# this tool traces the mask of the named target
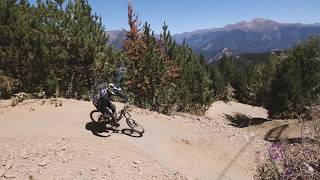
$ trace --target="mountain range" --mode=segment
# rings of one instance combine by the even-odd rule
[[[208,61],[212,61],[218,58],[223,53],[227,53],[235,55],[246,53],[259,53],[273,51],[284,50],[293,47],[298,43],[306,40],[311,36],[320,36],[320,23],[311,24],[291,23],[281,23],[267,19],[257,18],[250,21],[242,21],[234,24],[230,24],[220,28],[204,29],[178,34],[174,34],[173,37],[179,45],[185,41],[196,52],[204,55]],[[109,42],[117,47],[121,47],[121,40],[125,39],[125,32],[118,30],[114,31],[108,31],[109,37]]]

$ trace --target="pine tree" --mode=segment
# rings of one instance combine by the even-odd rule
[[[70,1],[63,7],[64,0],[59,0],[37,1],[37,4],[32,6],[25,0],[18,1],[8,0],[0,2],[0,6],[4,11],[0,12],[1,23],[0,30],[0,69],[5,69],[5,74],[22,82],[21,91],[33,92],[43,89],[49,94],[53,94],[49,84],[53,76],[57,79],[57,82],[50,85],[57,84],[61,96],[65,96],[67,91],[72,98],[77,94],[84,94],[91,89],[94,83],[94,63],[100,61],[111,54],[107,46],[107,37],[105,33],[105,29],[101,21],[101,17],[96,15],[92,15],[90,6],[86,0],[80,0]]]
[[[177,96],[178,96],[177,100],[178,110],[182,111],[194,113],[201,113],[205,108],[211,101],[212,93],[209,88],[210,82],[209,74],[208,73],[200,60],[200,58],[193,53],[192,49],[185,44],[184,44],[178,48],[177,54],[177,60],[181,69],[179,75],[179,79],[177,83],[178,92]]]
[[[159,61],[159,73],[160,77],[159,79],[160,83],[157,88],[155,92],[154,103],[154,109],[160,112],[165,113],[170,113],[173,109],[177,100],[177,88],[176,81],[179,77],[179,69],[178,64],[175,60],[176,56],[176,45],[174,40],[173,40],[167,25],[165,22],[162,28],[162,32],[158,41],[158,45],[160,49],[161,61]]]
[[[212,95],[212,99],[215,100],[226,100],[228,99],[227,88],[227,84],[228,84],[224,79],[223,75],[215,65],[209,65],[207,66],[207,70],[209,73],[211,82],[210,87],[209,85]]]
[[[287,60],[283,61],[277,69],[274,81],[272,82],[271,89],[271,95],[269,104],[268,108],[271,116],[290,117],[295,117],[300,114],[305,112],[307,107],[314,103],[319,103],[320,97],[320,60],[320,40],[315,38],[311,38],[308,42],[300,44],[296,47],[290,52]]]

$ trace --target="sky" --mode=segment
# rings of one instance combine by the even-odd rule
[[[172,34],[176,33],[189,32],[199,29],[204,29],[220,27],[229,24],[236,23],[242,21],[249,21],[255,18],[264,18],[286,23],[303,23],[305,24],[320,23],[320,0],[131,0],[132,3],[139,16],[140,20],[143,25],[146,20],[150,24],[152,29],[157,33],[160,33],[164,20],[169,27]],[[102,20],[107,30],[118,30],[123,28],[127,29],[127,10],[128,0],[88,0],[93,9],[94,12],[102,16]]]

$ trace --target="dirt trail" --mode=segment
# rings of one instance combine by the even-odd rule
[[[7,106],[10,101],[0,101],[0,179],[14,178],[19,179],[146,179],[253,179],[255,163],[255,153],[265,147],[268,143],[262,140],[255,132],[230,126],[223,116],[226,113],[231,113],[230,106],[244,113],[251,113],[262,118],[266,116],[266,112],[262,109],[249,106],[243,109],[243,105],[237,103],[229,105],[227,109],[224,103],[220,102],[215,103],[208,111],[205,117],[199,117],[186,114],[180,114],[168,116],[132,107],[132,116],[142,124],[146,132],[141,138],[135,138],[119,133],[106,132],[100,133],[101,137],[93,135],[90,129],[100,129],[90,122],[89,114],[94,108],[90,102],[61,99],[62,107],[57,107],[48,100],[28,100],[14,107]],[[118,111],[123,104],[116,103]],[[125,124],[121,123],[120,129],[125,128]]]

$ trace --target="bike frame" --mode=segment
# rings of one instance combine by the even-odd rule
[[[129,106],[130,105],[126,104],[123,109],[118,112],[117,113],[117,122],[119,122],[124,116],[127,120],[127,118],[131,118],[131,116],[127,111],[129,107]]]
[[[130,130],[131,134],[135,132],[141,135],[138,137],[141,137],[144,132],[144,128],[136,121],[132,118],[128,110],[129,109],[129,105],[127,102],[120,111],[113,115],[116,121],[117,122],[118,122],[122,119],[125,118],[127,125],[131,128],[129,129],[122,129],[125,130]],[[97,110],[93,110],[92,112],[91,110],[90,116],[91,120],[95,122],[104,122],[107,124],[109,124],[112,117],[108,117],[104,118],[102,113]],[[98,119],[94,118],[92,114],[99,113]]]

